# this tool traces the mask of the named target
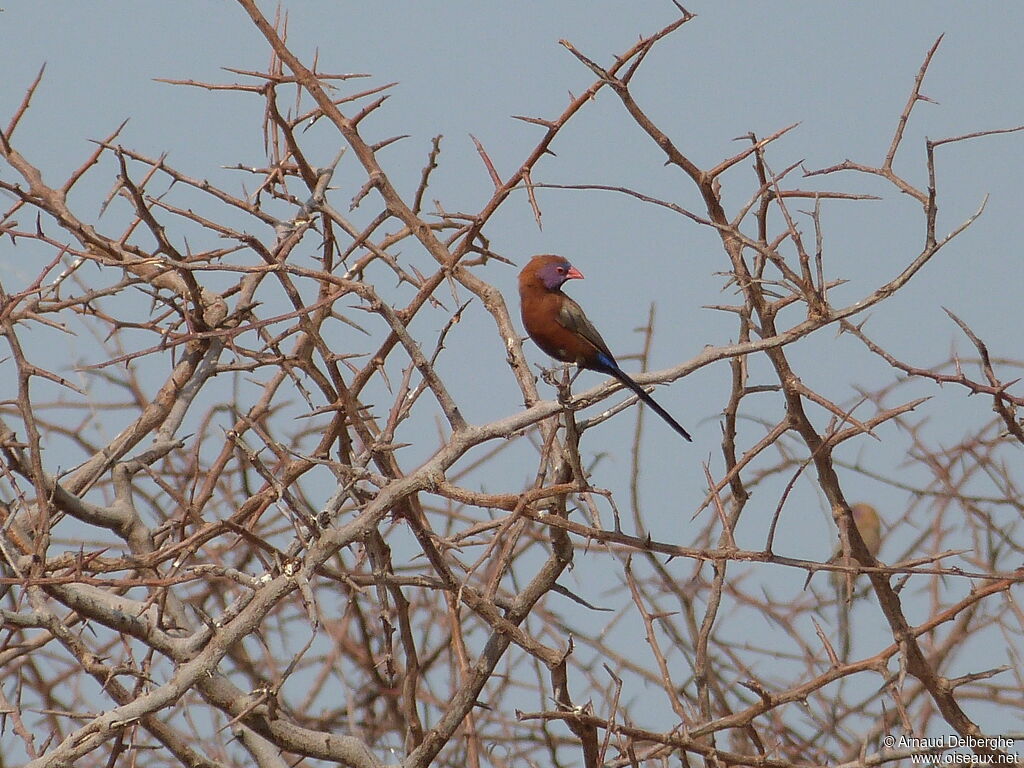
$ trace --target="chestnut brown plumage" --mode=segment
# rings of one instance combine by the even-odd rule
[[[620,368],[604,340],[578,304],[562,292],[561,287],[568,279],[583,279],[583,274],[562,257],[554,255],[539,255],[532,258],[519,275],[519,289],[522,320],[529,335],[544,352],[559,361],[574,363],[578,366],[611,375],[631,390],[686,440],[692,441],[690,434],[638,384]]]

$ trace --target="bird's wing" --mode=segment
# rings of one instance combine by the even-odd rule
[[[608,356],[610,360],[614,362],[614,357],[598,331],[589,320],[581,307],[572,299],[564,295],[558,314],[558,323],[568,330],[578,334],[587,341],[594,345],[598,350]]]

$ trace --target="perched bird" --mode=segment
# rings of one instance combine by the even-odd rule
[[[880,519],[875,508],[868,503],[855,503],[850,507],[856,527],[871,556],[876,558],[881,546],[881,530]],[[831,579],[837,590],[842,591],[847,580],[847,572],[832,571]],[[830,563],[843,563],[842,549],[840,544],[830,559]],[[849,564],[856,565],[856,561],[851,560]]]
[[[830,580],[837,593],[838,629],[840,642],[838,651],[842,661],[849,660],[852,644],[852,629],[850,619],[850,611],[855,594],[854,583],[857,575],[846,572],[832,571],[830,575]],[[872,557],[877,557],[882,541],[880,519],[875,508],[868,503],[855,503],[850,507],[855,525],[865,545]],[[841,542],[828,562],[857,565],[857,560],[844,561]]]
[[[567,280],[584,278],[583,274],[562,257],[554,255],[539,255],[533,257],[519,275],[519,287],[522,320],[529,335],[544,352],[559,361],[575,363],[577,366],[611,375],[631,390],[686,440],[693,441],[687,431],[636,382],[621,369],[603,339],[577,303],[562,292],[561,287]]]
[[[855,525],[866,547],[873,557],[877,557],[882,541],[880,519],[875,508],[869,504],[860,502],[854,504],[850,507]],[[830,571],[830,580],[836,589],[842,592],[850,574],[845,571]],[[859,563],[851,558],[848,562],[843,559],[842,545],[840,540],[827,563],[840,564],[855,566]],[[804,590],[808,586],[815,572],[810,571],[804,584]]]

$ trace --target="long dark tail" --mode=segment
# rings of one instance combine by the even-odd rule
[[[686,440],[692,442],[692,438],[690,434],[636,382],[617,366],[608,366],[608,372],[630,389],[647,405],[663,419],[678,433]]]

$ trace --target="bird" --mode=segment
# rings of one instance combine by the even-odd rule
[[[872,557],[876,557],[882,544],[880,519],[876,509],[870,504],[859,502],[851,505],[850,509],[852,513],[853,519],[861,538]],[[844,591],[847,580],[848,572],[842,571],[832,571],[830,577],[833,584],[840,593]],[[831,563],[844,563],[841,542],[837,547],[829,561]],[[856,560],[845,564],[856,564]]]
[[[847,572],[833,571],[830,575],[830,581],[838,596],[836,604],[838,614],[839,652],[841,661],[849,660],[852,644],[850,612],[855,595],[854,582],[858,575]],[[880,519],[876,509],[870,504],[860,502],[851,505],[850,509],[856,528],[867,549],[873,558],[877,557],[882,541]],[[829,561],[831,563],[842,563],[848,565],[856,565],[857,561],[844,559],[841,541]]]
[[[584,278],[583,274],[565,258],[550,254],[541,254],[533,257],[520,273],[518,280],[522,321],[530,337],[545,353],[559,361],[575,364],[579,367],[611,375],[633,392],[687,441],[692,441],[690,434],[635,381],[621,369],[606,343],[579,305],[562,291],[561,287],[567,280]]]
[[[850,509],[859,534],[872,557],[876,557],[881,547],[882,540],[880,519],[876,509],[868,503],[860,502],[851,505]],[[842,594],[850,573],[845,571],[830,571],[830,580],[835,589]],[[841,540],[836,546],[827,562],[831,564],[856,565],[860,564],[855,560],[844,560],[842,546]],[[813,569],[808,575],[804,584],[804,590],[808,586],[814,573]]]

